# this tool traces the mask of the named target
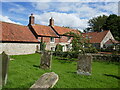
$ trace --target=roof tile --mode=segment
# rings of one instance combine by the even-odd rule
[[[32,25],[33,28],[37,34],[37,35],[44,36],[57,37],[58,37],[56,33],[54,32],[50,26],[41,25],[35,24],[37,25]]]
[[[82,33],[83,37],[88,37],[90,39],[90,43],[101,43],[101,42],[105,36],[108,32],[110,30],[104,30],[106,31],[98,32],[94,32]]]
[[[10,23],[5,22],[1,22],[0,20],[0,24],[2,25],[2,29],[0,29],[0,32],[2,32],[2,35],[0,35],[2,37],[0,37],[2,40],[0,41],[13,41],[28,42],[38,42],[38,41],[34,36],[27,26],[24,26]]]

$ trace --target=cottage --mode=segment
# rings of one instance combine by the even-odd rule
[[[113,42],[117,43],[119,42],[115,40],[111,32],[109,31],[111,30],[106,30],[104,31],[98,32],[94,32],[82,33],[83,37],[89,39],[89,40],[92,45],[98,49],[102,48],[106,48],[108,46],[108,42],[110,42],[110,40],[115,41]]]

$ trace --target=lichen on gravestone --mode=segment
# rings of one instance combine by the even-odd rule
[[[2,80],[0,83],[1,84],[2,82],[2,86],[6,85],[8,76],[8,68],[9,60],[9,56],[3,51],[1,55],[0,53],[0,63],[2,63],[1,67],[0,68],[2,67],[2,69],[0,69],[0,75],[1,75],[0,79]],[[1,78],[2,78],[3,79],[1,79]]]
[[[92,67],[91,63],[92,65],[92,56],[90,55],[80,55],[78,56],[77,69],[77,74],[86,75],[91,75]]]
[[[40,64],[40,68],[45,69],[51,69],[52,56],[52,53],[48,51],[43,51],[41,57]]]
[[[59,78],[58,75],[53,72],[49,72],[51,73],[46,73],[41,76],[30,88],[29,90],[35,89],[46,88],[52,88],[57,82]]]

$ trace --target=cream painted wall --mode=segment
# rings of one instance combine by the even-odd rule
[[[103,45],[110,39],[111,39],[115,40],[111,32],[109,31],[103,39],[101,43],[100,42],[100,47],[103,48]]]

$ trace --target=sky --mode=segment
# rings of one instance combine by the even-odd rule
[[[118,4],[117,0],[115,0],[112,2],[113,0],[101,0],[101,3],[100,0],[74,0],[74,3],[73,0],[66,0],[66,2],[60,2],[60,0],[54,1],[54,2],[50,0],[45,1],[45,0],[40,2],[40,0],[34,0],[35,2],[28,0],[28,2],[17,0],[17,2],[14,0],[12,1],[14,2],[9,2],[8,0],[4,0],[4,1],[0,2],[2,9],[0,13],[0,21],[3,21],[17,24],[24,25],[28,25],[29,17],[31,13],[33,13],[35,17],[35,23],[38,24],[45,25],[49,25],[49,20],[52,16],[54,19],[54,24],[58,26],[70,27],[73,28],[78,29],[82,31],[84,29],[88,27],[88,20],[101,15],[105,15],[109,16],[111,14],[117,14],[118,16]]]

